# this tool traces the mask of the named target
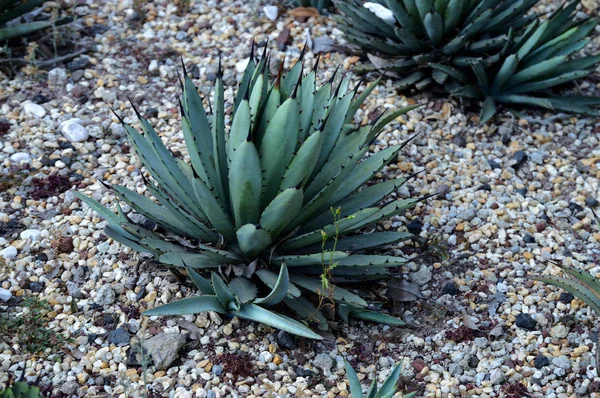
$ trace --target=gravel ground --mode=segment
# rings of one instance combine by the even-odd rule
[[[397,94],[390,80],[378,86],[360,114],[366,122],[382,110],[417,103],[424,105],[391,125],[371,149],[377,150],[422,132],[381,175],[389,177],[425,169],[400,196],[445,192],[401,217],[382,224],[382,228],[422,227],[419,242],[396,248],[407,253],[420,253],[425,240],[437,255],[426,256],[405,269],[406,278],[417,284],[423,299],[395,305],[393,310],[414,326],[402,328],[367,324],[339,325],[330,340],[320,343],[294,339],[263,326],[209,314],[179,318],[144,318],[140,312],[194,292],[169,273],[103,235],[104,222],[67,190],[74,187],[112,206],[115,200],[98,181],[142,188],[138,164],[109,105],[133,121],[128,96],[146,114],[174,151],[184,152],[177,106],[179,54],[204,95],[211,93],[218,54],[223,53],[225,85],[234,87],[243,69],[250,40],[268,44],[275,60],[295,61],[306,38],[316,47],[344,40],[331,19],[321,17],[300,21],[286,15],[282,6],[274,22],[262,11],[265,1],[193,0],[187,13],[168,0],[143,2],[143,10],[135,10],[132,0],[83,1],[75,8],[94,50],[52,71],[29,69],[0,83],[1,108],[0,133],[0,284],[15,296],[5,304],[16,306],[22,297],[35,296],[50,302],[49,329],[73,339],[63,347],[53,343],[43,355],[26,354],[15,339],[0,342],[0,387],[26,369],[26,379],[36,379],[54,396],[141,396],[146,378],[149,396],[182,397],[347,396],[342,357],[350,359],[367,385],[375,377],[381,382],[398,360],[405,363],[401,386],[427,397],[563,397],[591,396],[600,391],[594,356],[599,328],[589,307],[554,287],[532,282],[526,275],[561,272],[548,261],[554,259],[596,273],[600,236],[588,207],[596,206],[600,179],[599,120],[531,112],[523,119],[501,113],[490,126],[478,127],[475,107],[451,99]],[[338,65],[348,71],[359,59],[342,53],[325,53],[319,74],[324,82]],[[289,28],[290,42],[282,52],[276,39]],[[599,89],[591,82],[579,85],[584,92]],[[139,355],[141,341],[153,359]],[[316,55],[308,51],[306,61],[311,66]],[[600,48],[597,36],[590,52]]]

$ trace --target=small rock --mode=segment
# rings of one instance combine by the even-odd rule
[[[574,298],[574,295],[568,292],[563,292],[560,294],[559,301],[562,302],[564,304],[570,304]]]
[[[448,282],[443,286],[442,290],[442,294],[456,295],[460,293],[460,291],[454,282]]]
[[[524,313],[519,313],[521,314],[517,315],[515,325],[520,328],[522,328],[528,330],[534,330],[536,325],[536,321],[528,314]]]
[[[432,278],[432,274],[431,270],[427,267],[425,266],[421,266],[418,271],[415,272],[411,274],[410,279],[414,282],[420,285],[424,285],[428,283]]]
[[[531,161],[536,164],[541,165],[543,165],[546,156],[545,153],[538,151],[531,153]]]
[[[73,72],[71,78],[72,76],[73,81],[76,82],[82,79],[84,75],[84,71],[82,70],[77,70]],[[74,93],[73,95],[75,95]],[[77,95],[76,97],[78,97]]]
[[[416,218],[410,222],[407,226],[408,231],[412,234],[417,235],[421,233],[423,227],[421,222],[420,219]]]
[[[155,366],[158,370],[162,370],[168,368],[177,358],[179,350],[185,345],[186,339],[185,335],[177,333],[161,333],[143,342],[143,348],[147,350],[152,358]]]
[[[12,296],[11,292],[3,288],[0,288],[0,300],[4,301],[8,301]]]
[[[541,354],[539,354],[535,357],[534,362],[534,366],[538,369],[540,369],[544,367],[544,366],[548,366],[550,363],[548,358]]]
[[[29,290],[30,290],[35,293],[37,293],[41,292],[44,288],[44,284],[39,282],[30,282],[28,286]],[[67,284],[69,283],[68,281]]]
[[[523,236],[523,241],[526,243],[535,243],[535,238],[531,235],[527,233]]]
[[[159,72],[159,68],[158,61],[156,60],[152,60],[149,65],[148,70],[151,74],[158,74]]]
[[[501,167],[499,163],[491,159],[488,159],[488,163],[490,167],[494,170],[495,169],[501,169]]]
[[[23,106],[25,113],[32,115],[33,115],[39,118],[43,118],[46,114],[46,110],[40,105],[36,104],[32,102],[26,102]]]
[[[516,170],[521,167],[523,163],[527,160],[527,156],[525,152],[523,151],[517,151],[513,156],[511,159],[510,166],[514,169]]]
[[[466,138],[461,134],[457,134],[459,135],[454,136],[453,141],[454,144],[459,147],[466,147],[467,143]]]
[[[289,350],[296,348],[296,345],[294,340],[289,334],[284,331],[279,331],[277,337],[277,343],[279,347],[286,349],[291,349]]]
[[[78,385],[76,382],[72,381],[67,381],[69,382],[66,382],[61,386],[60,391],[64,394],[71,396],[76,394],[78,390]]]
[[[278,15],[278,7],[270,5],[268,5],[263,8],[263,11],[268,19],[274,21],[277,19]]]
[[[586,197],[585,202],[588,207],[594,207],[598,206],[599,202],[597,199],[593,198],[587,198]]]
[[[118,346],[128,345],[130,341],[131,335],[128,331],[121,327],[111,331],[108,335],[108,341],[110,344],[114,344]]]
[[[28,153],[24,152],[19,152],[12,154],[10,157],[10,161],[16,164],[27,163],[31,162],[31,157]]]
[[[329,373],[331,368],[333,364],[332,358],[327,354],[325,353],[319,353],[313,360],[313,364],[324,371],[324,373]]]
[[[79,289],[79,285],[72,281],[67,281],[66,284],[67,290],[70,296],[78,299],[83,298],[83,295],[80,288]]]
[[[48,72],[47,78],[49,84],[57,85],[61,85],[65,83],[66,82],[68,77],[66,72],[64,69],[60,68],[54,68]]]
[[[517,188],[515,191],[519,194],[524,197],[527,195],[527,188]]]
[[[239,61],[235,64],[236,71],[239,73],[243,73],[245,70],[248,64],[250,59],[248,57],[247,59],[243,59]]]
[[[212,373],[216,376],[220,376],[222,374],[223,370],[222,366],[220,365],[214,365],[211,370],[212,370]]]
[[[569,329],[565,326],[561,324],[559,324],[550,329],[550,334],[551,336],[557,338],[564,338],[568,335]]]
[[[471,356],[469,359],[468,363],[471,368],[476,368],[478,365],[480,361],[479,360],[476,356]]]
[[[497,369],[493,369],[490,373],[490,381],[493,385],[497,385],[501,384],[504,380],[505,378],[504,374],[501,369],[495,368]]]
[[[96,296],[94,300],[95,303],[101,306],[105,306],[114,303],[116,296],[110,285],[106,284],[97,290]]]
[[[46,97],[46,96],[41,94],[37,94],[32,98],[32,102],[33,102],[40,105],[46,103],[50,101],[50,98]]]
[[[20,234],[20,238],[24,240],[31,239],[32,241],[36,241],[41,234],[41,231],[37,229],[29,229],[22,231]]]
[[[17,255],[17,249],[13,246],[9,246],[4,249],[0,251],[0,256],[7,260],[9,260],[15,258]]]
[[[571,367],[571,362],[567,356],[563,355],[564,356],[557,357],[552,360],[552,364],[557,367],[562,369],[569,370]]]
[[[71,142],[81,142],[86,140],[90,137],[87,128],[78,123],[80,119],[70,119],[69,121],[65,122],[62,126],[61,130],[63,135]]]

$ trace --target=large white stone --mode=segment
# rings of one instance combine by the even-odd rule
[[[278,15],[278,7],[272,5],[268,5],[263,8],[263,11],[269,20],[275,21],[277,19]]]
[[[391,24],[395,24],[395,20],[393,12],[380,4],[376,3],[368,2],[363,4],[363,6],[368,9],[372,12],[378,17],[387,23]]]
[[[23,105],[25,113],[33,115],[37,117],[42,118],[46,115],[46,110],[41,106],[32,102],[27,102]]]
[[[31,239],[32,241],[36,241],[39,237],[41,235],[41,231],[36,229],[26,229],[20,233],[20,238],[24,240]]]
[[[31,157],[28,153],[24,152],[19,152],[12,154],[10,157],[11,162],[18,164],[20,164],[23,162],[28,163],[31,161]]]
[[[12,294],[7,290],[3,288],[0,288],[0,300],[7,301],[12,297]]]
[[[16,257],[17,255],[17,249],[13,246],[9,246],[4,249],[0,251],[0,256],[1,256],[8,260],[8,259],[12,259]]]
[[[81,142],[87,140],[89,137],[89,133],[86,127],[79,124],[80,120],[78,119],[70,119],[69,121],[65,122],[62,126],[61,130],[64,137],[71,142]]]

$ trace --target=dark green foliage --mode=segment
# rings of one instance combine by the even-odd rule
[[[252,55],[231,109],[231,127],[225,128],[226,109],[222,73],[219,69],[211,112],[207,112],[190,78],[184,75],[181,103],[183,131],[191,164],[174,157],[148,122],[138,114],[143,134],[129,125],[124,125],[138,157],[153,180],[144,180],[147,191],[156,201],[122,186],[111,186],[118,198],[159,226],[152,231],[131,222],[119,206],[117,215],[81,193],[76,195],[108,221],[106,232],[108,236],[138,251],[151,253],[163,263],[188,274],[203,295],[187,298],[147,311],[146,315],[191,314],[209,310],[261,322],[297,335],[318,339],[318,335],[303,323],[325,330],[328,326],[319,304],[315,305],[307,297],[327,298],[342,320],[359,319],[401,325],[400,320],[380,312],[380,305],[371,304],[337,283],[381,279],[391,274],[389,269],[405,264],[406,258],[363,254],[362,249],[382,247],[410,238],[410,234],[396,231],[374,233],[362,236],[357,231],[405,211],[422,199],[395,199],[382,206],[380,201],[403,185],[409,179],[395,179],[363,187],[385,166],[396,159],[403,145],[394,146],[367,157],[369,147],[387,123],[415,107],[399,109],[366,126],[356,126],[353,116],[377,83],[366,87],[359,96],[357,89],[349,90],[349,79],[333,79],[318,88],[316,84],[316,68],[304,75],[301,60],[287,74],[272,80],[269,75],[268,58],[266,53],[258,63]],[[302,319],[302,323],[270,310],[279,303],[285,304]],[[334,238],[338,247],[328,247],[322,242]],[[330,208],[341,208],[334,220]]]
[[[481,122],[486,122],[495,114],[499,103],[510,108],[531,106],[590,115],[599,115],[596,105],[600,105],[600,97],[558,96],[548,90],[585,77],[600,63],[600,55],[578,57],[579,52],[591,42],[591,36],[598,21],[594,19],[577,20],[574,13],[580,0],[570,0],[551,14],[543,17],[530,11],[538,0],[375,0],[379,5],[388,9],[387,22],[365,7],[362,0],[340,0],[335,3],[345,16],[339,19],[348,41],[360,47],[373,61],[373,68],[385,70],[397,75],[399,88],[415,87],[421,89],[434,85],[441,87],[450,94],[482,101]],[[376,12],[385,17],[381,10]]]
[[[0,398],[34,398],[41,397],[40,388],[33,386],[29,386],[26,382],[20,381],[14,383],[8,388],[0,393]]]
[[[328,9],[332,7],[332,1],[330,0],[295,0],[294,3],[299,7],[314,7],[320,12],[325,9]]]
[[[18,23],[14,23],[8,26],[6,25],[10,22],[19,20],[24,15],[42,6],[46,0],[0,0],[0,43],[4,43],[6,40],[25,35],[54,26],[58,26],[70,22],[71,18],[67,18],[55,21],[38,21]]]
[[[68,340],[61,334],[55,332],[48,327],[48,320],[47,315],[52,309],[48,302],[33,297],[24,299],[19,306],[23,308],[21,313],[12,308],[4,312],[0,313],[0,337],[7,339],[11,339],[16,336],[16,341],[24,352],[35,354],[44,351],[49,348],[53,350],[59,349]]]

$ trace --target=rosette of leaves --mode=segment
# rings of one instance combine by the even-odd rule
[[[402,362],[398,363],[393,369],[382,385],[378,388],[376,378],[374,378],[366,394],[363,394],[361,383],[356,372],[348,361],[344,360],[345,364],[346,376],[349,382],[351,398],[357,398],[361,397],[372,398],[390,398],[394,397],[398,389],[398,384],[402,370]],[[416,395],[416,391],[402,396],[404,398],[414,398]]]
[[[548,90],[584,77],[591,73],[600,61],[600,55],[577,57],[580,51],[592,41],[590,37],[597,23],[596,19],[576,20],[574,16],[579,0],[568,1],[545,19],[530,11],[537,0],[379,0],[366,4],[360,0],[340,1],[335,3],[345,16],[339,20],[346,39],[361,48],[374,63],[374,69],[382,69],[398,76],[397,86],[401,89],[412,87],[423,89],[434,85],[453,95],[481,100],[483,104],[480,120],[483,124],[494,115],[498,104],[514,107],[531,106],[585,114],[597,115],[596,105],[600,104],[599,97],[574,96],[569,98],[553,96]]]
[[[396,159],[404,144],[392,146],[367,156],[370,145],[388,123],[414,107],[402,108],[384,115],[369,125],[355,125],[354,115],[378,82],[369,86],[359,94],[358,87],[349,90],[349,80],[345,77],[335,86],[333,78],[320,87],[316,85],[316,66],[304,76],[302,61],[297,62],[287,74],[270,79],[266,52],[258,62],[252,54],[232,105],[225,104],[221,66],[218,71],[212,107],[207,111],[191,79],[184,73],[181,103],[182,125],[190,163],[172,155],[148,121],[137,113],[143,134],[121,120],[141,163],[152,178],[144,178],[146,193],[154,198],[115,184],[110,188],[121,201],[156,224],[153,230],[133,223],[118,204],[116,214],[81,193],[76,195],[108,221],[105,232],[109,237],[138,251],[151,253],[162,263],[187,273],[202,293],[146,311],[146,315],[190,314],[211,311],[257,321],[304,337],[321,338],[306,325],[326,330],[328,326],[324,314],[306,297],[324,295],[321,276],[332,260],[330,298],[339,317],[346,321],[352,318],[401,325],[401,320],[380,312],[380,304],[371,304],[355,293],[337,284],[386,278],[392,268],[407,263],[404,257],[364,254],[364,250],[389,245],[409,238],[409,233],[394,231],[362,234],[357,231],[402,213],[423,198],[381,200],[392,194],[410,178],[397,178],[366,186],[376,173]],[[277,312],[273,308],[281,302],[299,316],[299,321]],[[330,212],[331,207],[341,209],[340,218],[334,221]],[[231,113],[231,124],[226,117],[226,107]],[[324,242],[324,236],[336,238]]]
[[[21,18],[26,14],[42,7],[46,0],[0,0],[0,42],[2,43],[10,39],[28,34],[54,26],[58,26],[72,21],[71,17],[53,21],[42,21],[20,22]]]

